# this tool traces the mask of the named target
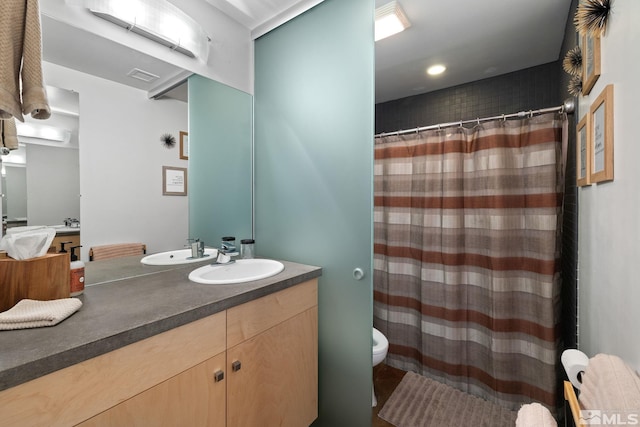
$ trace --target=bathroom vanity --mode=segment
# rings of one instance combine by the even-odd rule
[[[76,246],[80,246],[80,227],[56,226],[52,227],[56,230],[56,235],[53,240],[51,246],[54,250],[54,252],[59,252],[61,248],[61,243],[63,242],[67,243],[66,246],[67,251],[72,247]]]
[[[142,266],[137,256],[122,259],[99,261],[87,264],[87,278],[95,270],[94,278],[99,278],[111,265],[135,275],[86,287],[81,310],[55,327],[0,332],[0,412],[3,426],[45,425],[50,426],[192,425],[201,426],[310,425],[317,416],[318,373],[317,322],[317,279],[321,274],[321,268],[286,262],[282,273],[266,279],[231,285],[204,285],[191,282],[186,278],[195,265],[170,268]]]

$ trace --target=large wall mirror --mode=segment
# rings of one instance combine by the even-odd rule
[[[47,88],[52,114],[48,120],[37,120],[25,115],[25,123],[17,122],[19,148],[2,158],[2,214],[7,227],[42,225],[63,225],[66,219],[70,218],[80,221],[80,211],[79,136],[79,97],[77,92],[61,88],[49,86]]]
[[[97,34],[65,21],[62,11],[81,14],[65,4],[42,7],[43,49],[43,73],[47,85],[70,89],[77,94],[79,99],[78,132],[79,176],[74,194],[79,203],[79,213],[57,213],[54,219],[30,219],[44,208],[27,206],[28,223],[60,224],[66,217],[75,216],[80,220],[81,259],[89,261],[89,248],[100,245],[138,242],[146,245],[148,254],[182,248],[190,237],[206,238],[201,231],[191,236],[189,228],[189,200],[197,190],[190,185],[187,196],[163,195],[162,170],[166,166],[191,169],[191,159],[181,158],[179,144],[168,148],[160,138],[168,133],[178,139],[181,132],[190,131],[186,85],[179,85],[192,73],[177,65],[168,63],[141,51],[112,41],[104,34]],[[36,179],[40,181],[56,181],[56,175],[64,170],[62,166],[50,161],[48,165],[39,168],[42,172]],[[251,144],[251,108],[238,120],[247,125],[246,144]],[[141,81],[134,69],[144,70],[160,78],[155,83]],[[159,81],[167,81],[163,93],[151,89]],[[44,202],[51,190],[42,190],[36,197]],[[213,246],[218,245],[218,238],[210,237],[204,243]],[[238,89],[239,98],[252,97]],[[182,82],[165,76],[184,76]],[[106,30],[110,30],[109,24],[98,21]],[[32,186],[28,184],[28,192],[31,199]],[[237,68],[244,69],[245,63],[239,63]],[[217,137],[213,132],[207,138]],[[60,19],[47,15],[60,15]],[[190,137],[190,148],[194,142]]]

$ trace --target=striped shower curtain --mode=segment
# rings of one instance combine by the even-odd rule
[[[375,146],[374,325],[386,335],[390,343],[387,364],[416,372],[515,410],[524,402],[538,401],[553,410],[556,406],[559,291],[560,228],[563,187],[563,148],[566,144],[566,116],[559,113],[521,119],[486,122],[469,129],[460,126],[424,132],[378,138]]]

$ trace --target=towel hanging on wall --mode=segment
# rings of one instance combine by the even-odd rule
[[[0,120],[0,146],[5,147],[11,150],[14,150],[18,148],[18,143],[16,126],[14,117],[9,119],[4,119]]]
[[[5,119],[14,117],[24,122],[23,114],[28,114],[37,119],[48,119],[51,114],[42,75],[42,51],[41,26],[38,0],[14,0],[0,2],[0,118]]]

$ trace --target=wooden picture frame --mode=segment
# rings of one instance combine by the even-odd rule
[[[614,95],[613,85],[606,86],[600,94],[591,105],[589,113],[589,129],[591,142],[590,145],[591,150],[590,159],[590,183],[596,183],[614,180],[614,169],[613,148],[614,142],[613,125],[614,113],[613,109]]]
[[[188,132],[181,131],[179,132],[180,140],[180,159],[188,160],[189,153],[188,144]]]
[[[601,72],[601,50],[600,35],[594,35],[584,34],[581,39],[582,41],[581,47],[582,53],[582,75],[583,79],[582,90],[582,95],[588,95],[598,79]]]
[[[578,187],[591,185],[590,176],[591,142],[589,128],[589,122],[590,114],[585,114],[585,116],[581,119],[576,128],[576,182]]]
[[[172,196],[187,196],[187,168],[163,166],[162,169],[163,181],[163,195]]]

